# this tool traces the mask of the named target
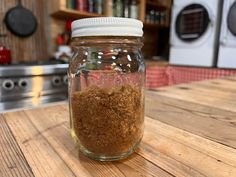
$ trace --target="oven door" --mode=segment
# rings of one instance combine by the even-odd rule
[[[192,4],[183,8],[178,15],[176,20],[175,29],[177,35],[180,40],[185,42],[188,43],[193,42],[200,39],[206,32],[208,28],[210,22],[209,15],[207,9],[203,6],[199,4]]]
[[[177,47],[193,47],[200,46],[204,43],[208,41],[209,38],[212,34],[214,30],[216,17],[212,14],[212,12],[208,6],[205,4],[190,3],[180,6],[174,7],[172,18],[173,18],[172,28],[171,41],[172,46]]]
[[[225,0],[224,2],[223,15],[221,30],[221,36],[220,40],[221,44],[222,45],[226,47],[236,47],[236,1]]]
[[[235,38],[236,36],[236,0],[231,6],[228,13],[227,20],[227,26],[229,30],[232,34],[232,36],[233,34]]]

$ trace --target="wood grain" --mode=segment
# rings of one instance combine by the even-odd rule
[[[32,177],[34,176],[31,169],[26,160],[17,143],[8,126],[4,117],[0,115],[0,176],[3,177],[11,176],[18,177]]]
[[[236,148],[236,112],[226,111],[225,110],[208,106],[203,106],[202,104],[198,104],[173,98],[163,96],[158,93],[153,92],[149,92],[146,96],[146,115],[154,119],[160,120],[165,123],[182,129],[198,135],[215,141],[231,147]]]
[[[62,20],[54,18],[50,18],[51,21],[50,22],[51,35],[50,38],[50,54],[53,55],[56,50],[57,52],[58,48],[57,43],[57,39],[58,35],[63,33],[64,32],[65,32],[66,21],[64,20]]]
[[[146,156],[148,152],[153,161],[176,176],[210,176],[214,177],[233,176],[236,174],[236,150],[219,144],[200,137],[179,129],[167,125],[155,120],[146,118],[146,126],[145,135],[143,141],[148,149],[148,151],[144,151],[142,155]],[[161,154],[166,158],[170,158],[169,162],[174,161],[176,165],[178,163],[183,166],[180,169],[176,166],[170,168],[168,163],[160,165],[163,161],[161,158],[155,161],[152,159],[158,157],[159,154]],[[184,171],[188,170],[187,173]]]
[[[146,0],[140,0],[140,2],[139,9],[140,7],[139,12],[139,20],[143,21],[144,22],[145,21],[146,9]]]
[[[117,163],[104,163],[91,160],[78,153],[78,152],[73,143],[69,134],[68,119],[68,110],[67,106],[54,106],[56,107],[43,108],[21,112],[9,113],[6,115],[7,121],[12,130],[13,134],[19,132],[24,132],[23,134],[19,133],[15,136],[18,141],[22,150],[25,154],[30,164],[35,164],[32,168],[37,177],[44,173],[44,176],[51,176],[59,173],[56,171],[59,170],[54,164],[60,159],[60,172],[61,174],[63,171],[63,167],[67,167],[67,171],[63,174],[69,175],[73,174],[77,176],[129,176],[126,174],[132,174],[135,176],[155,176],[155,174],[159,174],[162,176],[172,176],[172,175],[138,155],[137,154],[125,161]],[[48,167],[50,167],[50,171],[46,170],[42,165],[46,163]],[[46,153],[50,153],[50,158],[45,154]],[[34,149],[37,149],[37,154],[35,154]],[[71,174],[67,173],[71,170]],[[33,155],[36,158],[32,158]]]
[[[53,17],[64,20],[66,19],[69,20],[76,20],[82,18],[99,17],[104,16],[101,14],[93,13],[82,11],[75,10],[71,9],[61,9],[56,12],[51,14]]]
[[[167,97],[174,98],[181,100],[197,103],[203,105],[235,112],[236,110],[236,106],[235,108],[236,102],[236,90],[233,88],[236,88],[236,83],[234,80],[220,79],[216,79],[211,81],[206,81],[196,82],[196,83],[209,84],[208,82],[213,82],[209,85],[215,85],[216,89],[214,90],[209,88],[209,89],[203,87],[199,88],[194,85],[195,83],[190,84],[182,84],[170,87],[160,88],[162,89],[156,89],[158,95],[162,95]],[[225,87],[230,88],[234,90],[229,91]]]
[[[144,136],[140,146],[133,155],[124,160],[116,162],[98,162],[90,159],[79,153],[70,136],[69,127],[69,112],[68,105],[64,104],[14,112],[5,113],[0,116],[0,143],[5,145],[0,147],[0,176],[38,176],[42,177],[65,176],[77,176],[81,177],[90,176],[115,176],[119,177],[154,176],[163,177],[178,176],[183,177],[187,176],[192,177],[198,176],[203,177],[235,177],[236,171],[236,123],[236,111],[232,108],[236,105],[233,97],[236,91],[235,83],[236,77],[229,77],[229,78],[210,81],[199,82],[164,88],[147,92],[146,97],[146,106],[145,129]],[[216,104],[212,105],[214,99],[218,100],[223,99],[222,107]],[[16,164],[16,168],[9,168],[9,164]],[[207,99],[207,93],[212,97]],[[196,96],[197,92],[201,97]]]
[[[165,124],[153,119],[146,117],[146,126],[145,133],[141,147],[137,150],[137,154],[135,154],[126,160],[120,162],[110,163],[102,163],[91,160],[78,153],[69,135],[68,118],[68,110],[67,106],[55,106],[51,107],[12,113],[8,113],[5,115],[7,122],[15,135],[18,142],[21,142],[20,146],[30,164],[35,163],[37,168],[31,167],[37,177],[44,173],[44,176],[63,175],[74,176],[130,176],[127,174],[133,174],[133,176],[158,176],[157,173],[161,176],[231,176],[236,172],[236,150],[177,128]],[[59,175],[57,165],[53,165],[60,160],[60,173]],[[212,172],[217,169],[221,170],[214,173]],[[30,152],[31,157],[27,156]],[[31,161],[32,155],[34,162]],[[46,162],[47,166],[43,166]]]
[[[1,26],[0,24],[0,34],[5,34],[8,36],[4,38],[0,38],[0,43],[6,46],[11,49],[12,61],[13,63],[31,61],[41,60],[45,60],[49,58],[48,49],[48,42],[50,41],[47,41],[50,35],[48,32],[49,28],[48,21],[47,22],[48,16],[48,11],[47,5],[48,1],[46,0],[35,1],[29,0],[22,0],[22,3],[24,7],[32,11],[34,14],[38,22],[38,26],[37,30],[32,36],[25,38],[21,38],[14,35],[9,31],[8,31],[4,22],[4,18],[7,11],[11,8],[16,6],[18,1],[14,0],[1,0],[0,5],[0,20],[2,24]]]

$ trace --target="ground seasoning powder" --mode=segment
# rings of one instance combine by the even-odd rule
[[[143,97],[143,91],[138,87],[131,85],[124,85],[107,89],[96,86],[90,86],[82,91],[74,92],[72,96],[72,114],[73,128],[76,135],[79,139],[80,144],[92,153],[101,154],[107,156],[112,156],[127,152],[141,140],[143,131],[144,118],[143,114],[144,110],[143,100],[139,98]]]

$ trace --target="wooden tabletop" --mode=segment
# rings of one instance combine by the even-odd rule
[[[91,176],[103,176],[108,177],[113,176],[122,177],[126,176],[130,177],[143,176],[189,176],[236,177],[236,77],[229,78],[199,82],[163,88],[152,91],[147,91],[146,98],[146,111],[145,132],[144,137],[140,146],[132,156],[125,160],[114,162],[99,162],[88,159],[77,151],[69,135],[69,120],[67,104],[61,104],[34,109],[7,113],[0,115],[0,177],[9,177],[13,176],[22,177],[34,176],[41,177],[70,177],[78,176],[82,177]]]

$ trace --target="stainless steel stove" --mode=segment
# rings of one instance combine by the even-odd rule
[[[22,64],[20,65],[16,65],[0,66],[0,112],[21,108],[38,106],[47,103],[62,101],[67,100],[67,83],[68,85],[67,72],[68,64]]]

